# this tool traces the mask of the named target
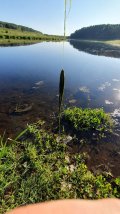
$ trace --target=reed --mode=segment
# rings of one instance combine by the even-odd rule
[[[65,79],[64,70],[62,69],[60,74],[59,89],[59,133],[60,135],[61,127],[61,116],[62,108],[64,93],[64,87]],[[65,41],[66,33],[66,26],[67,12],[67,0],[64,0],[64,39]],[[68,10],[68,15],[69,15],[71,8],[71,6],[72,0],[69,0],[70,4],[69,11]],[[63,42],[63,57],[64,55],[64,40]]]
[[[59,87],[59,132],[60,134],[61,126],[61,116],[62,108],[64,93],[64,87],[65,81],[64,70],[61,70],[60,76]]]

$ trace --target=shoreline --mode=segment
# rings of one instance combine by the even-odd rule
[[[0,47],[16,46],[29,45],[35,44],[43,42],[52,42],[50,41],[55,42],[60,42],[64,40],[60,39],[42,39],[40,40],[6,40],[8,41],[4,40],[0,40]]]

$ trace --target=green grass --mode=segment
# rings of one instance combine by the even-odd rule
[[[91,109],[87,108],[85,109],[74,107],[76,108],[69,108],[64,111],[64,116],[65,120],[67,120],[72,126],[76,131],[95,131],[102,132],[111,131],[113,124],[112,120],[109,115],[105,113],[103,109]]]
[[[18,43],[19,45],[21,41],[21,44],[38,43],[37,42],[45,40],[46,41],[59,41],[64,39],[63,36],[49,35],[44,34],[37,32],[32,32],[17,30],[5,28],[0,28],[0,45],[9,44],[16,44]]]
[[[15,207],[22,205],[51,200],[62,199],[74,198],[89,199],[95,199],[111,197],[120,197],[120,178],[115,179],[108,174],[104,175],[100,174],[95,176],[87,169],[85,162],[86,158],[86,154],[77,154],[73,156],[70,155],[67,148],[67,145],[63,143],[64,135],[59,142],[59,144],[57,139],[58,135],[51,133],[47,133],[44,129],[40,120],[38,123],[27,126],[27,133],[26,131],[19,135],[20,136],[16,140],[11,140],[5,141],[3,136],[0,139],[0,212],[1,214]]]

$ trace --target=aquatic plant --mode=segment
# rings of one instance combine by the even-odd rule
[[[65,81],[64,70],[61,70],[60,76],[59,87],[59,133],[60,133],[61,119],[61,109],[63,101],[64,91],[64,85]]]
[[[64,85],[65,79],[64,75],[64,71],[62,68],[60,75],[59,90],[59,134],[60,132],[61,118],[61,108],[63,100],[64,90]],[[67,12],[66,7],[67,9],[67,0],[64,0],[64,39],[65,41],[66,31],[66,26]],[[68,0],[70,1],[70,6],[68,14],[69,15],[71,7],[72,0]],[[63,57],[64,55],[64,40],[63,42]]]
[[[75,130],[80,131],[92,131],[90,130],[102,132],[111,131],[112,126],[113,128],[113,123],[111,118],[109,114],[106,114],[102,108],[100,109],[92,109],[88,108],[84,109],[75,107],[76,108],[69,108],[64,111],[64,116],[65,120],[67,120],[72,126]]]

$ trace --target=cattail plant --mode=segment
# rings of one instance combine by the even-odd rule
[[[64,74],[64,70],[61,70],[60,76],[59,87],[59,132],[60,134],[61,124],[61,116],[62,108],[64,93],[64,87],[65,79]]]
[[[62,69],[60,74],[59,89],[59,132],[60,134],[61,124],[61,119],[62,107],[63,103],[64,91],[64,85],[65,81],[64,70]],[[64,39],[65,41],[66,33],[66,26],[67,12],[67,0],[64,0]],[[72,0],[68,0],[70,1],[70,6],[68,14],[69,15],[71,7]],[[64,51],[64,46],[63,47],[63,53]],[[63,43],[64,44],[64,40]]]

